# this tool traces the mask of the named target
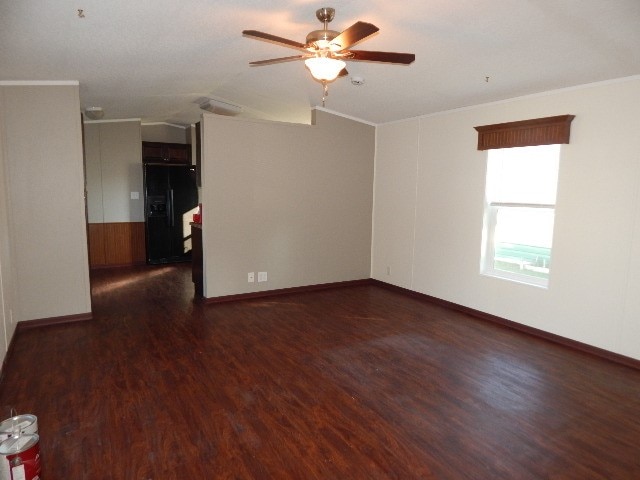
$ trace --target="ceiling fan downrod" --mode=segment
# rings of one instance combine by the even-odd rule
[[[320,22],[324,23],[324,29],[327,30],[328,28],[328,24],[334,19],[335,15],[335,9],[328,7],[324,7],[316,10],[316,16]]]
[[[335,14],[335,9],[327,7],[316,10],[316,16],[319,21],[323,23],[323,30],[315,30],[309,33],[306,38],[307,45],[311,46],[315,44],[316,49],[327,49],[329,42],[339,35],[340,32],[329,30],[328,25],[334,18]]]

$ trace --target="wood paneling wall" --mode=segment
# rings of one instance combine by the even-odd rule
[[[99,223],[90,223],[88,226],[89,259],[89,263],[91,267],[106,265],[106,258],[104,246],[104,228],[105,224]]]
[[[117,222],[115,223],[92,223],[88,224],[90,267],[141,264],[146,261],[144,222]]]

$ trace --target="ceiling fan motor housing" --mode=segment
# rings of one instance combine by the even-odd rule
[[[306,38],[306,44],[310,47],[314,44],[320,48],[326,48],[329,42],[338,36],[340,32],[329,30],[327,25],[334,19],[335,13],[335,9],[328,7],[324,7],[316,10],[316,16],[319,21],[323,23],[323,30],[315,30],[309,33]]]
[[[336,31],[330,30],[314,30],[307,35],[306,40],[307,45],[311,45],[316,42],[323,41],[329,42],[338,36],[341,33]]]
[[[307,35],[307,46],[313,49],[314,43],[317,48],[323,49],[328,47],[330,41],[337,37],[341,33],[334,30],[329,30],[329,22],[335,17],[336,13],[335,9],[328,7],[323,7],[316,10],[316,18],[322,22],[324,28],[321,30],[315,30]]]

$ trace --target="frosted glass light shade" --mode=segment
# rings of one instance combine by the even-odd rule
[[[305,60],[305,64],[310,71],[313,77],[321,81],[331,81],[335,79],[346,65],[344,61],[336,59],[324,57],[313,57]]]

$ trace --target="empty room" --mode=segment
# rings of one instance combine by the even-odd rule
[[[338,1],[330,5],[283,1],[27,2],[2,3],[0,10],[0,479],[89,479],[631,479],[640,478],[640,5],[636,0],[429,2]]]

